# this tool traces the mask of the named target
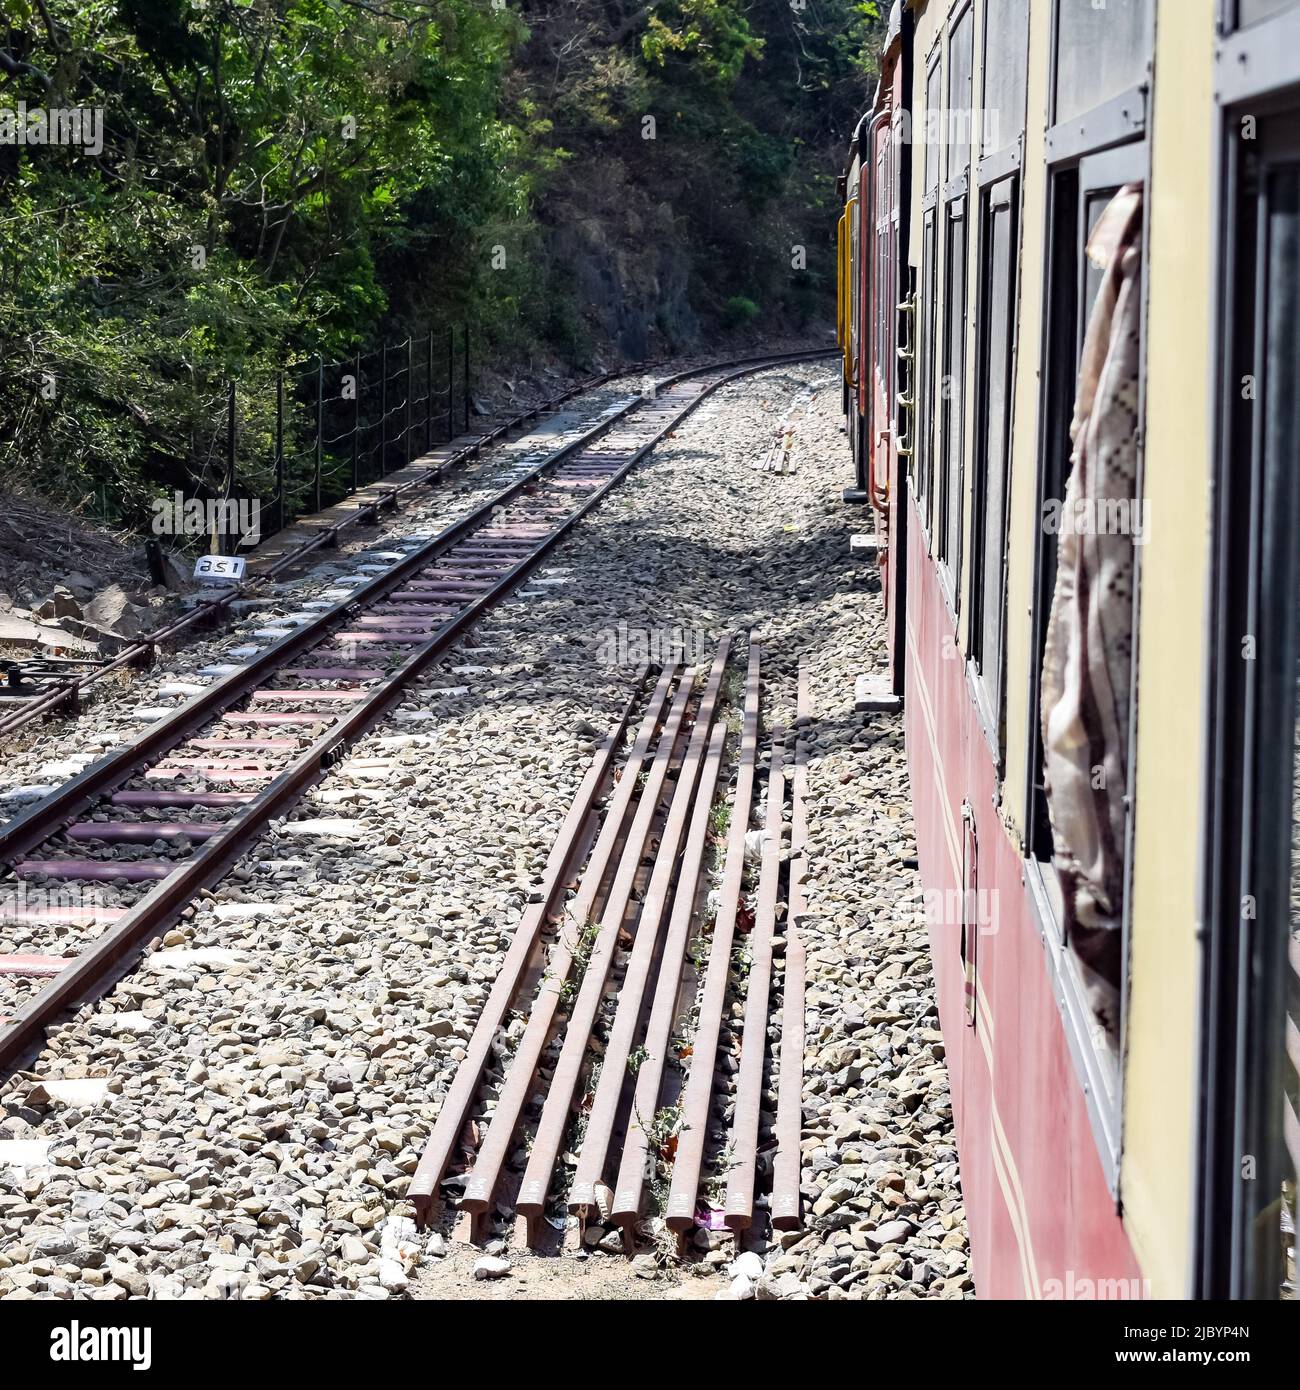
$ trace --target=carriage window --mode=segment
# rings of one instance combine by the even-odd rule
[[[932,207],[925,212],[922,239],[922,290],[918,320],[920,332],[919,357],[919,430],[917,448],[919,456],[920,504],[925,524],[928,529],[933,527],[933,451],[935,372],[937,319],[937,284],[936,211]]]
[[[938,545],[940,558],[945,564],[954,607],[959,606],[963,507],[963,472],[968,225],[966,192],[957,181],[969,171],[971,151],[971,116],[973,20],[968,7],[950,32],[945,136],[949,157],[945,193],[943,362],[939,410],[942,455],[939,492]]]
[[[1046,412],[1040,444],[1039,524],[1034,626],[1038,679],[1033,686],[1029,850],[1051,867],[1060,936],[1074,959],[1080,990],[1105,1046],[1117,1047],[1122,1023],[1128,916],[1128,864],[1132,806],[1131,731],[1138,550],[1144,535],[1140,474],[1140,416],[1142,393],[1141,257],[1146,146],[1141,142],[1085,157],[1052,175],[1049,217],[1048,331],[1045,344]],[[1083,631],[1105,633],[1103,642],[1080,642]],[[1072,659],[1078,649],[1087,650],[1086,662]]]
[[[1100,6],[1093,0],[1058,0],[1054,123],[1060,123],[1081,115],[1145,81],[1151,46],[1151,22],[1154,0],[1108,0]]]
[[[875,368],[885,400],[889,401],[892,311],[895,297],[889,262],[890,239],[889,216],[891,169],[890,165],[891,135],[889,127],[885,126],[879,136],[879,150],[876,156],[875,206],[872,211],[876,248],[875,312],[877,329],[875,353]]]
[[[941,73],[937,55],[928,72],[926,89],[925,172],[925,190],[930,191],[938,187],[940,176],[940,154],[939,123],[941,112]]]
[[[918,381],[916,457],[920,506],[923,522],[933,543],[936,484],[934,454],[936,373],[938,346],[938,228],[936,207],[942,168],[942,73],[939,47],[937,43],[927,68],[925,121],[923,133],[925,151],[922,250],[917,326],[918,332],[917,353]]]
[[[982,678],[986,720],[1000,758],[1002,750],[1003,639],[1005,615],[1005,569],[1012,357],[1017,281],[1017,180],[1013,175],[983,194],[984,214],[982,237],[984,272],[981,289],[976,400],[975,496],[983,498],[983,516],[973,525],[972,582],[972,654]]]
[[[1011,146],[1024,129],[1025,114],[1028,30],[1027,26],[1028,0],[999,0],[996,4],[985,5],[985,32],[983,74],[983,103],[981,153],[987,154]]]
[[[1300,1143],[1300,484],[1295,465],[1300,440],[1300,114],[1262,123],[1251,149],[1242,141],[1234,195],[1235,234],[1230,240],[1228,328],[1232,357],[1229,381],[1251,376],[1258,385],[1250,400],[1224,386],[1220,493],[1225,499],[1216,537],[1217,698],[1214,749],[1216,799],[1212,807],[1207,1000],[1206,1204],[1202,1219],[1203,1297],[1296,1299],[1296,1209]]]
[[[966,316],[966,199],[960,196],[949,203],[946,214],[943,373],[941,380],[939,414],[941,425],[942,452],[940,485],[939,552],[948,569],[954,603],[958,603],[962,515],[962,466]]]
[[[948,178],[952,179],[967,169],[970,164],[972,112],[973,21],[969,7],[951,32],[949,46],[946,135],[949,148]]]

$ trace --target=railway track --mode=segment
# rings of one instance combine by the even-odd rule
[[[483,504],[202,691],[121,749],[100,760],[0,828],[0,917],[50,934],[48,951],[0,955],[0,974],[13,1002],[0,1005],[0,1066],[11,1071],[38,1047],[48,1026],[116,980],[200,892],[216,883],[256,838],[339,760],[355,740],[382,720],[408,686],[474,622],[523,583],[544,557],[697,405],[725,383],[756,371],[825,354],[795,353],[723,364],[666,378],[654,399],[633,401],[517,478]]]
[[[643,363],[623,372],[608,372],[588,378],[540,404],[465,438],[459,444],[454,440],[412,461],[407,470],[413,474],[403,481],[379,482],[364,488],[354,509],[332,522],[315,527],[309,536],[295,538],[282,552],[250,574],[247,580],[206,598],[175,620],[147,633],[109,659],[52,682],[17,707],[0,712],[0,738],[38,720],[75,715],[81,712],[83,698],[95,685],[114,672],[146,669],[153,665],[163,647],[197,633],[216,628],[229,621],[239,603],[295,569],[319,551],[339,548],[348,531],[380,524],[384,513],[395,513],[405,499],[446,479],[448,475],[542,418],[557,413],[570,402],[621,377],[655,369],[656,363]]]

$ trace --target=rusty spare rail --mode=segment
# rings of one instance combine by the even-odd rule
[[[576,1212],[575,1234],[594,1216],[622,1227],[626,1247],[633,1250],[653,1172],[672,1169],[666,1223],[679,1232],[714,1217],[698,1212],[703,1161],[710,1139],[721,1152],[725,1135],[712,1109],[734,1101],[730,1150],[734,1155],[724,1219],[738,1237],[754,1221],[777,911],[782,879],[782,831],[787,775],[786,736],[775,736],[769,769],[762,856],[750,944],[754,957],[744,995],[744,1025],[736,1087],[716,1068],[737,932],[758,757],[761,683],[759,649],[750,641],[742,733],[720,896],[694,1037],[673,1038],[681,1009],[696,996],[697,980],[685,967],[690,933],[705,911],[704,872],[713,812],[728,740],[721,692],[732,644],[725,639],[696,700],[697,672],[683,675],[665,717],[674,672],[661,677],[569,903],[550,911],[563,922],[547,960],[531,953],[540,943],[540,913],[525,914],[490,1008],[480,1017],[409,1191],[419,1223],[427,1225],[443,1199],[461,1187],[460,1213],[470,1216],[470,1238],[486,1237],[488,1215],[514,1210],[527,1243],[551,1242],[539,1217]],[[802,1078],[802,1023],[787,1016],[803,1007],[802,986],[787,975],[782,1038],[785,1114],[794,1103],[795,1223],[798,1219],[798,1144]],[[512,1011],[528,1019],[494,1097],[479,1093],[489,1048]],[[565,1140],[577,1151],[569,1187],[554,1181]],[[660,1125],[661,1104],[677,1114],[675,1158]],[[574,810],[552,855],[570,864]],[[692,1061],[678,1106],[674,1047]],[[462,1143],[469,1171],[446,1177]],[[797,768],[799,843],[803,848],[802,776]],[[479,1147],[471,1117],[490,1115]],[[581,1137],[569,1139],[577,1097]],[[527,1119],[535,1096],[541,1107],[535,1126]],[[515,1193],[507,1177],[522,1168]],[[627,951],[616,973],[615,955]]]
[[[630,1114],[615,1186],[611,1215],[629,1233],[640,1221],[650,1143],[649,1131],[658,1108],[678,1005],[684,959],[697,909],[697,898],[715,792],[724,754],[727,731],[724,723],[715,726],[692,818],[643,1046],[645,1056],[637,1070]]]
[[[675,758],[692,690],[692,679],[683,677],[657,746],[605,905],[597,920],[594,940],[589,949],[576,1002],[570,1007],[561,1054],[555,1066],[516,1205],[521,1215],[532,1216],[542,1212],[550,1177],[569,1119],[569,1106],[585,1059],[587,1046],[611,963],[665,789],[669,768]],[[477,1204],[477,1186],[474,1199],[467,1193],[466,1205],[472,1212]]]
[[[720,892],[687,1080],[681,1103],[681,1125],[665,1215],[667,1226],[682,1233],[696,1225],[696,1207],[709,1128],[716,1059],[725,1005],[733,942],[744,877],[745,843],[751,816],[759,731],[760,681],[760,650],[752,641],[748,665],[740,755]]]
[[[637,400],[546,461],[342,602],[268,648],[247,666],[221,679],[124,749],[103,759],[0,830],[0,857],[21,878],[152,885],[141,898],[107,915],[114,924],[78,955],[60,962],[58,973],[0,1031],[0,1066],[12,1066],[61,1014],[126,969],[140,947],[172,922],[199,891],[215,883],[273,819],[282,814],[364,733],[380,721],[406,688],[473,623],[508,594],[697,404],[722,385],[769,364],[753,363],[732,371],[679,374],[654,401]],[[80,814],[103,801],[105,807],[218,806],[232,813],[192,850],[186,825],[164,828],[189,858],[66,860],[57,854],[19,862],[20,856],[54,838]],[[195,739],[195,748],[293,748],[286,767],[195,758],[167,765],[166,754],[213,719],[223,733],[232,725],[306,725],[311,741],[301,750],[297,739]],[[259,689],[266,676],[374,683],[368,690]],[[201,775],[202,791],[121,790],[143,772],[146,784]],[[395,669],[337,666],[329,640],[344,642],[343,660],[355,662],[357,646],[375,662],[401,662]],[[207,781],[255,781],[266,776],[270,784],[252,793],[208,792]],[[643,416],[602,446],[591,442],[636,408]],[[86,838],[110,841],[102,821],[82,823]],[[550,469],[558,471],[549,498],[533,495]],[[316,705],[347,709],[336,722]],[[267,710],[267,703],[297,702],[298,709]],[[318,666],[290,664],[314,652]],[[557,467],[557,458],[572,454],[577,462]],[[248,696],[252,709],[233,710]],[[513,514],[502,502],[520,501]]]
[[[536,1067],[543,1053],[580,940],[580,932],[569,923],[584,923],[595,909],[600,885],[617,847],[625,815],[638,789],[638,781],[669,698],[677,667],[671,666],[664,670],[653,692],[613,794],[576,897],[565,907],[564,918],[543,982],[496,1102],[494,1121],[476,1155],[476,1162],[464,1195],[471,1201],[481,1195],[481,1211],[486,1209],[509,1149],[514,1128],[526,1103]],[[459,1139],[464,1121],[447,1114],[445,1104],[408,1190],[420,1222],[427,1222],[434,1206],[438,1188]],[[470,1057],[492,1040],[494,1032],[482,1019],[471,1039]],[[472,1092],[480,1079],[476,1074],[466,1084]],[[461,1084],[459,1071],[452,1090]]]
[[[650,669],[643,666],[635,679],[633,691],[621,715],[596,752],[556,838],[536,893],[514,934],[454,1080],[442,1104],[437,1125],[423,1153],[412,1182],[412,1194],[426,1186],[430,1197],[454,1154],[494,1042],[546,926],[554,921],[556,904],[565,884],[579,869],[585,841],[589,843],[595,805],[611,781],[617,752]]]
[[[151,666],[160,647],[191,630],[218,627],[228,619],[232,604],[320,547],[335,544],[343,530],[363,522],[377,522],[383,508],[395,509],[400,496],[438,481],[450,469],[458,467],[515,430],[588,391],[595,390],[620,377],[654,369],[655,362],[616,372],[603,373],[577,384],[544,403],[507,420],[418,477],[384,489],[384,495],[337,522],[320,529],[320,534],[289,552],[244,585],[233,586],[229,591],[198,604],[188,613],[139,639],[92,672],[70,681],[0,717],[0,738],[39,718],[79,713],[82,694],[110,672]],[[656,385],[669,385],[693,375],[721,369],[774,366],[801,361],[816,360],[834,353],[811,351],[726,360],[671,375]]]
[[[791,800],[791,848],[783,989],[780,1030],[780,1064],[775,1132],[777,1142],[771,1202],[772,1224],[778,1229],[797,1229],[801,1226],[802,1100],[804,1073],[806,954],[800,928],[807,914],[805,883],[807,872],[807,734],[811,719],[810,675],[805,657],[799,663],[795,755]]]
[[[779,731],[773,738],[767,788],[764,837],[753,928],[750,937],[751,962],[746,981],[743,1028],[731,1140],[734,1161],[728,1175],[725,1209],[725,1223],[737,1232],[753,1224],[757,1153],[759,1145],[776,911],[780,885],[785,759],[783,736]]]
[[[601,1071],[588,1117],[577,1169],[568,1197],[569,1210],[576,1211],[595,1205],[595,1185],[601,1180],[613,1138],[613,1130],[633,1045],[673,886],[677,856],[708,749],[731,641],[724,638],[718,647],[709,680],[698,707],[691,739],[678,777],[667,820],[657,845],[654,869],[642,901],[633,948],[623,976],[615,1018],[604,1048]],[[581,996],[572,1016],[564,1045],[572,1048],[580,1066],[605,984],[594,953],[583,982],[583,993],[590,991],[590,1011],[584,1011]],[[541,1210],[558,1152],[544,1152],[535,1141],[517,1210],[523,1215],[537,1214]],[[571,1098],[555,1085],[561,1071],[558,1066],[546,1105],[565,1115]],[[544,1109],[540,1135],[548,1118]],[[536,1212],[525,1204],[537,1200]],[[610,941],[617,939],[617,922]]]

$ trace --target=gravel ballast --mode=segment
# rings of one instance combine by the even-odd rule
[[[481,622],[409,692],[386,724],[367,737],[184,918],[140,968],[54,1033],[31,1069],[5,1083],[0,1131],[0,1297],[184,1298],[457,1297],[962,1298],[972,1293],[944,1052],[934,1005],[899,714],[855,714],[854,678],[884,666],[884,620],[873,562],[849,555],[849,535],[869,518],[840,500],[848,468],[834,367],[808,365],[769,371],[726,388],[703,405],[554,553],[523,591]],[[681,641],[707,659],[720,632],[752,629],[764,652],[764,724],[792,722],[799,656],[810,662],[807,1036],[803,1141],[804,1228],[738,1254],[729,1236],[698,1234],[679,1263],[651,1238],[631,1263],[607,1242],[554,1257],[530,1256],[501,1229],[486,1250],[458,1245],[448,1224],[417,1234],[402,1195],[507,946],[599,735],[617,717],[646,648]],[[168,669],[102,701],[77,724],[45,732],[9,772],[9,786],[55,780],[41,768],[114,746],[165,684],[231,658],[236,635],[168,658]],[[760,471],[778,425],[798,401],[791,474]],[[325,566],[283,595],[286,613],[328,589],[341,571]],[[431,521],[409,510],[364,550],[374,556]],[[466,483],[457,507],[488,491],[492,464]]]

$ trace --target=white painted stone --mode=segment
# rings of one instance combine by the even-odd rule
[[[261,645],[247,644],[230,649],[228,655],[239,660],[242,660],[254,657],[262,651]]]
[[[9,802],[15,802],[39,799],[56,790],[58,783],[50,784],[23,784],[0,794],[0,799]]]
[[[182,696],[188,697],[201,694],[208,688],[204,685],[190,682],[175,681],[163,683],[159,688],[157,693],[164,698]]]
[[[232,674],[242,668],[238,664],[220,663],[201,667],[199,674],[219,678]]]
[[[0,1140],[0,1170],[7,1168],[33,1168],[47,1166],[51,1140],[16,1140]]]
[[[363,822],[354,819],[340,818],[316,818],[283,822],[279,827],[280,833],[295,836],[344,838],[350,840],[360,840],[365,837],[366,828]]]
[[[45,777],[66,778],[74,776],[81,772],[90,759],[70,758],[62,760],[55,760],[42,764],[38,771],[38,775]]]
[[[244,960],[242,953],[219,947],[203,947],[199,948],[180,948],[160,950],[147,957],[145,963],[150,969],[187,969],[193,966],[228,966]]]
[[[109,1078],[86,1078],[84,1079],[46,1080],[41,1082],[42,1087],[52,1099],[61,1103],[82,1107],[99,1104],[112,1095],[109,1091]]]
[[[141,1011],[124,1011],[105,1017],[107,1022],[112,1025],[108,1032],[128,1032],[136,1034],[142,1034],[153,1031],[158,1021],[147,1016]]]
[[[147,722],[154,722],[175,713],[175,706],[148,706],[137,708],[132,714],[132,718]]]

